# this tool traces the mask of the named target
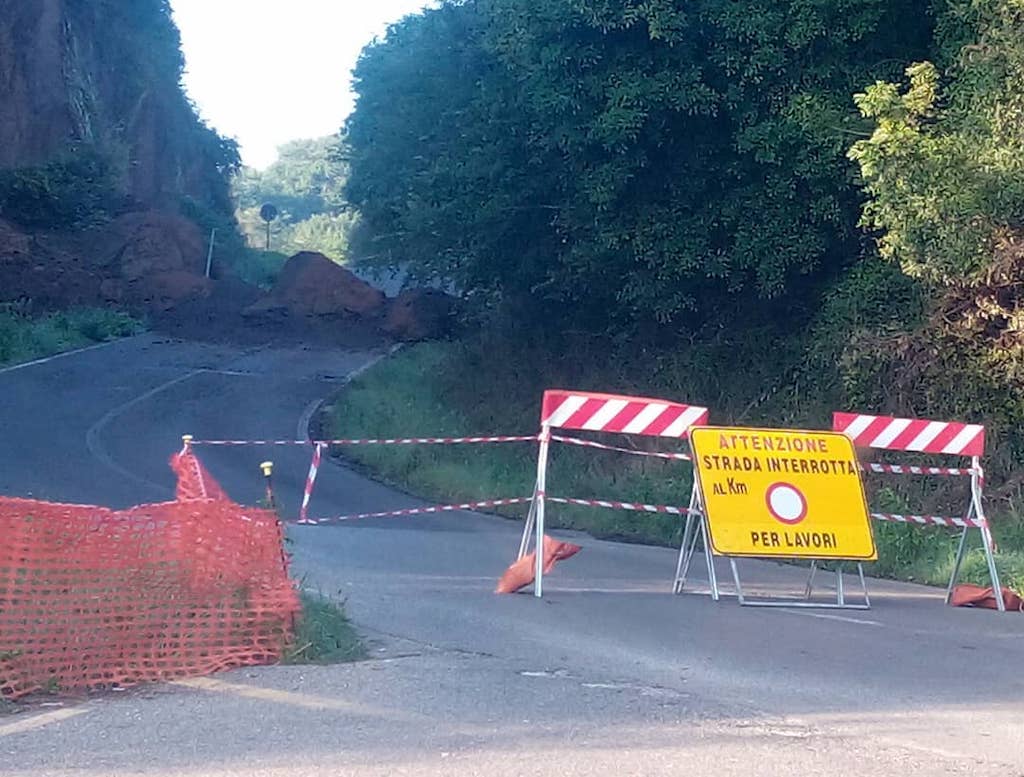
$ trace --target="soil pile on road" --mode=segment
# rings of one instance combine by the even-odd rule
[[[324,255],[313,252],[302,252],[291,257],[285,265],[270,296],[248,311],[254,315],[277,312],[283,308],[293,315],[311,317],[376,318],[385,305],[385,295]]]

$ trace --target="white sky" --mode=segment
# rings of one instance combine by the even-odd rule
[[[175,18],[181,30],[187,64],[186,87],[205,119],[223,134],[239,140],[244,163],[261,169],[274,161],[277,146],[293,139],[319,137],[336,132],[352,109],[351,72],[362,48],[391,23],[430,4],[425,0],[172,0]]]

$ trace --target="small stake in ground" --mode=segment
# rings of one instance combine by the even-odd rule
[[[272,461],[265,461],[259,465],[262,471],[266,485],[266,501],[270,509],[276,509],[276,502],[274,494],[272,477],[274,464]]]

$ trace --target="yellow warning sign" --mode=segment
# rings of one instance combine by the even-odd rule
[[[827,432],[705,427],[692,428],[690,437],[714,552],[734,556],[831,558],[863,561],[877,558],[858,462],[852,441],[843,434]]]

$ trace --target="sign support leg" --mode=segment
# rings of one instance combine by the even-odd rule
[[[711,596],[714,601],[719,601],[720,597],[717,575],[714,564],[713,554],[707,522],[706,515],[700,515],[700,526],[711,591]]]
[[[698,507],[698,492],[696,479],[691,492],[691,498],[689,504],[689,511],[686,516],[683,535],[681,543],[673,589],[673,593],[678,594],[682,592],[693,551],[692,547],[694,543],[694,528],[697,517],[694,512]]]
[[[741,583],[735,558],[729,557],[730,565],[736,589],[738,601],[741,606],[745,606],[747,604]]]
[[[861,584],[864,603],[866,608],[870,608],[870,601],[864,572],[863,563],[858,562],[857,566],[859,579]]]
[[[536,486],[535,513],[535,525],[536,529],[535,546],[535,552],[536,560],[534,594],[537,599],[543,597],[544,552],[546,478],[549,455],[551,432],[550,427],[544,425],[541,431],[538,458],[538,473]]]
[[[806,585],[804,599],[806,600],[810,600],[813,592],[813,585],[817,569],[817,560],[815,559],[811,561],[809,576]]]

